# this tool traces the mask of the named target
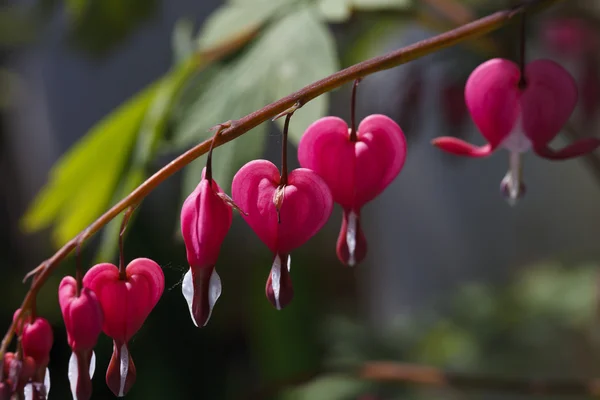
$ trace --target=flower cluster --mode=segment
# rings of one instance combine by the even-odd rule
[[[405,164],[407,148],[405,135],[399,125],[387,116],[377,114],[368,116],[355,128],[354,112],[357,81],[353,87],[351,127],[342,119],[331,116],[322,118],[308,126],[298,146],[298,157],[301,167],[288,173],[286,144],[289,121],[297,106],[287,111],[284,129],[281,170],[268,160],[254,160],[243,166],[233,177],[230,198],[212,178],[212,149],[220,131],[216,133],[199,184],[184,202],[181,211],[181,228],[190,269],[183,278],[182,291],[195,326],[206,326],[223,289],[216,267],[221,247],[232,224],[233,209],[240,211],[242,217],[271,252],[273,259],[265,290],[268,301],[278,310],[288,305],[294,296],[291,274],[291,253],[320,231],[332,215],[334,203],[340,204],[343,214],[336,250],[340,262],[348,267],[362,263],[367,253],[367,244],[361,220],[361,209],[384,191],[399,174]],[[489,156],[500,148],[509,150],[511,168],[502,182],[502,189],[512,201],[524,194],[524,186],[521,180],[520,155],[531,149],[539,156],[552,160],[561,160],[584,155],[600,147],[600,140],[595,138],[582,139],[560,150],[554,150],[549,145],[568,121],[578,101],[577,85],[565,69],[553,61],[539,60],[520,66],[506,59],[492,59],[474,69],[467,82],[464,93],[467,110],[488,144],[476,146],[454,137],[441,137],[434,140],[433,145],[452,154],[476,158]],[[165,283],[161,266],[147,258],[134,259],[126,267],[123,262],[122,237],[128,217],[126,213],[121,233],[119,266],[108,263],[96,264],[83,275],[79,268],[77,278],[67,276],[59,283],[58,296],[69,345],[72,350],[68,375],[74,399],[82,400],[91,398],[95,359],[94,348],[101,332],[113,339],[113,352],[106,374],[106,383],[116,396],[122,397],[130,390],[136,379],[136,369],[129,347],[130,340],[140,329],[162,295]],[[36,315],[35,304],[29,304],[14,314],[14,330],[20,339],[17,351],[5,354],[0,365],[0,400],[8,399],[15,394],[28,399],[45,399],[50,389],[49,358],[54,333],[47,320]]]
[[[136,372],[128,347],[128,341],[141,327],[147,317],[158,301],[164,289],[164,276],[161,268],[154,261],[144,258],[138,258],[121,270],[114,265],[106,263],[95,265],[85,275],[82,282],[70,276],[63,278],[58,291],[59,303],[66,329],[68,343],[72,350],[68,371],[68,376],[74,400],[90,399],[92,394],[91,380],[95,369],[95,355],[93,350],[101,331],[114,340],[114,350],[106,375],[106,382],[113,393],[118,397],[124,396],[135,382]],[[36,307],[32,307],[25,316],[21,316],[21,310],[16,310],[14,318],[20,340],[20,349],[17,354],[8,353],[4,356],[0,388],[0,400],[9,399],[14,394],[20,394],[27,399],[45,399],[50,391],[50,376],[47,367],[53,340],[53,330],[46,319],[33,316]]]

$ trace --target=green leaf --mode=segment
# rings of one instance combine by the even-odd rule
[[[35,40],[39,31],[39,23],[34,17],[33,13],[27,11],[22,7],[0,7],[0,46],[5,47],[12,47],[25,45],[30,43]]]
[[[115,204],[134,190],[148,177],[148,166],[155,156],[159,143],[164,135],[168,119],[176,97],[193,72],[199,67],[198,60],[189,59],[176,67],[161,80],[153,99],[145,114],[133,152],[131,164],[126,172],[125,177],[120,183],[112,199],[111,204]],[[98,261],[112,259],[117,251],[121,218],[116,218],[104,229],[101,243],[96,256]],[[133,223],[135,213],[129,223]]]
[[[196,49],[196,44],[193,37],[194,25],[192,21],[186,18],[182,18],[177,21],[174,28],[172,36],[172,46],[175,63],[179,63],[189,59]]]
[[[96,125],[60,159],[50,172],[49,181],[37,196],[23,218],[22,225],[26,231],[34,231],[44,228],[54,222],[53,238],[56,245],[62,245],[91,223],[107,206],[118,183],[145,114],[159,85],[153,84],[127,102]]]
[[[334,39],[326,26],[320,19],[316,8],[310,7],[303,7],[279,21],[269,30],[261,40],[259,44],[268,56],[269,64],[269,76],[268,83],[272,102],[289,94],[315,81],[326,77],[339,69]],[[311,101],[296,112],[290,122],[289,138],[293,143],[297,144],[306,128],[313,122],[325,115],[328,110],[329,98],[327,93]],[[280,118],[277,122],[283,128],[284,118]]]
[[[336,23],[343,22],[349,19],[351,15],[351,9],[348,0],[320,0],[318,4],[319,10],[324,17],[328,20]]]
[[[79,18],[85,11],[89,3],[88,0],[65,0],[65,6],[68,12],[75,18]]]
[[[398,9],[402,10],[410,8],[413,4],[413,0],[350,0],[351,6],[358,10],[370,10],[393,9]]]
[[[266,104],[266,93],[262,84],[247,86],[245,91],[237,80],[244,81],[243,71],[252,71],[245,68],[246,63],[242,63],[234,68],[225,71],[213,81],[211,86],[188,112],[189,120],[183,122],[187,130],[180,138],[192,138],[195,142],[211,138],[214,132],[208,132],[208,128],[220,122],[245,116]],[[262,124],[237,139],[215,149],[213,155],[213,179],[228,193],[234,173],[246,163],[254,159],[262,156],[265,145],[267,124]],[[202,170],[206,161],[206,155],[186,167],[184,178],[183,191],[184,199],[193,190],[200,180]],[[232,89],[227,89],[230,84]]]
[[[113,259],[117,253],[119,236],[122,219],[118,217],[114,219],[103,229],[101,242],[95,258],[97,263],[102,262],[108,262]],[[113,204],[119,201],[141,184],[146,178],[146,171],[142,168],[135,168],[127,172],[125,177],[119,185],[111,202]],[[129,224],[132,224],[138,213],[136,211],[129,220]]]
[[[330,375],[317,378],[314,380],[297,388],[287,390],[282,397],[285,400],[299,400],[303,399],[320,400],[344,400],[355,399],[361,394],[368,389],[371,385],[368,383],[352,377],[341,375]]]
[[[201,83],[203,89],[196,100],[187,108],[175,131],[173,143],[175,148],[186,148],[211,136],[206,130],[219,123],[244,116],[263,106],[337,70],[337,60],[333,39],[314,8],[302,7],[274,23],[250,48],[243,56],[226,67],[208,82]],[[235,171],[245,163],[262,154],[266,125],[258,126],[259,131],[247,133],[233,142],[215,150],[213,169],[216,181],[227,191]],[[327,112],[328,96],[321,96],[296,112],[290,123],[290,136],[296,144],[307,126]],[[203,165],[201,161],[187,168],[183,190],[185,196],[191,192],[199,180]]]
[[[213,13],[204,24],[201,30],[198,40],[199,49],[205,49],[215,47],[240,37],[243,37],[256,31],[277,11],[285,5],[285,1],[259,0],[254,2],[236,2],[222,6]]]

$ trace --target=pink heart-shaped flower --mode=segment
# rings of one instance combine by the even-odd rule
[[[150,313],[157,303],[164,290],[164,275],[159,265],[152,260],[145,258],[139,258],[130,262],[126,269],[126,280],[121,280],[119,276],[119,270],[115,265],[108,263],[97,264],[86,273],[83,280],[84,287],[88,288],[95,293],[101,305],[104,317],[103,330],[105,334],[118,341],[127,342],[139,330]]]
[[[443,137],[435,139],[432,143],[444,150],[455,154],[473,157],[486,157],[499,147],[503,147],[514,153],[522,153],[531,148],[540,156],[551,159],[565,159],[579,156],[594,150],[600,145],[600,140],[591,138],[580,140],[558,151],[553,150],[547,146],[566,124],[577,102],[578,95],[576,83],[565,69],[552,60],[536,60],[526,65],[525,72],[525,88],[520,87],[521,74],[517,65],[511,61],[503,59],[492,59],[482,64],[473,71],[468,80],[465,90],[465,99],[473,120],[488,143],[481,148],[452,137]]]
[[[338,241],[337,252],[340,259],[345,265],[353,265],[363,259],[366,253],[366,241],[360,225],[360,209],[377,196],[392,182],[402,169],[406,158],[406,140],[402,129],[391,119],[384,115],[369,115],[358,126],[356,142],[351,140],[348,126],[342,119],[335,117],[327,117],[320,119],[309,126],[299,143],[298,158],[301,166],[311,169],[320,175],[331,189],[334,201],[340,204],[344,210],[344,220]]]
[[[86,273],[83,280],[84,287],[88,288],[95,293],[101,305],[104,318],[103,329],[104,333],[113,338],[114,348],[110,363],[106,375],[106,382],[113,393],[119,397],[124,396],[134,384],[136,376],[136,369],[128,347],[128,341],[141,327],[151,311],[156,305],[164,290],[164,275],[159,265],[150,259],[144,258],[139,258],[130,262],[125,271],[125,275],[122,280],[118,269],[115,265],[108,263],[97,264]]]
[[[77,294],[77,281],[71,276],[64,277],[59,286],[59,303],[66,329],[69,346],[75,351],[82,350],[91,350],[96,344],[99,335],[102,331],[103,321],[103,316],[101,306],[94,292],[88,288],[81,288],[81,293]]]
[[[331,214],[333,204],[331,192],[326,183],[314,172],[308,169],[300,168],[290,172],[286,186],[280,185],[280,174],[278,168],[268,160],[254,160],[243,166],[234,176],[232,184],[232,196],[236,203],[248,215],[241,215],[258,236],[274,254],[275,258],[267,286],[267,296],[277,309],[284,307],[290,301],[293,294],[289,277],[289,255],[292,250],[301,246],[322,228]]]

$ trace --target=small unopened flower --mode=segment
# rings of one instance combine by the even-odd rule
[[[191,269],[185,274],[182,285],[182,292],[188,304],[192,320],[196,326],[203,326],[207,324],[214,306],[222,291],[221,280],[215,269],[221,246],[232,223],[232,207],[223,196],[226,196],[216,182],[210,177],[206,177],[206,167],[202,173],[202,178],[196,189],[186,198],[181,211],[181,229],[186,248],[187,258]]]

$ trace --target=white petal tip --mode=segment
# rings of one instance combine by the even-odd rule
[[[124,343],[121,348],[120,363],[120,388],[119,392],[118,397],[123,397],[126,383],[126,379],[128,374],[129,364],[129,355],[127,347]]]
[[[182,283],[182,293],[188,305],[189,310],[192,321],[196,327],[199,327],[194,317],[192,309],[192,305],[194,292],[193,280],[192,278],[191,269],[189,269],[184,276]]]
[[[348,249],[349,256],[347,264],[350,266],[354,266],[356,262],[355,263],[356,240],[357,220],[357,216],[353,211],[348,214],[348,222],[346,234],[346,241]]]
[[[216,303],[222,292],[222,285],[220,277],[216,271],[216,269],[213,269],[209,282],[208,296],[209,304],[209,314],[203,326],[207,325],[211,317],[214,306]]]
[[[222,285],[220,277],[214,268],[209,281],[208,296],[209,314],[203,326],[206,326],[210,319],[214,306],[216,303],[222,292]],[[199,327],[193,313],[193,307],[194,287],[191,269],[185,273],[182,283],[182,293],[187,303],[191,318],[195,326]]]
[[[277,310],[281,310],[280,300],[281,278],[281,260],[279,256],[280,255],[276,255],[275,259],[272,265],[271,272],[271,285],[275,302],[275,306]]]

